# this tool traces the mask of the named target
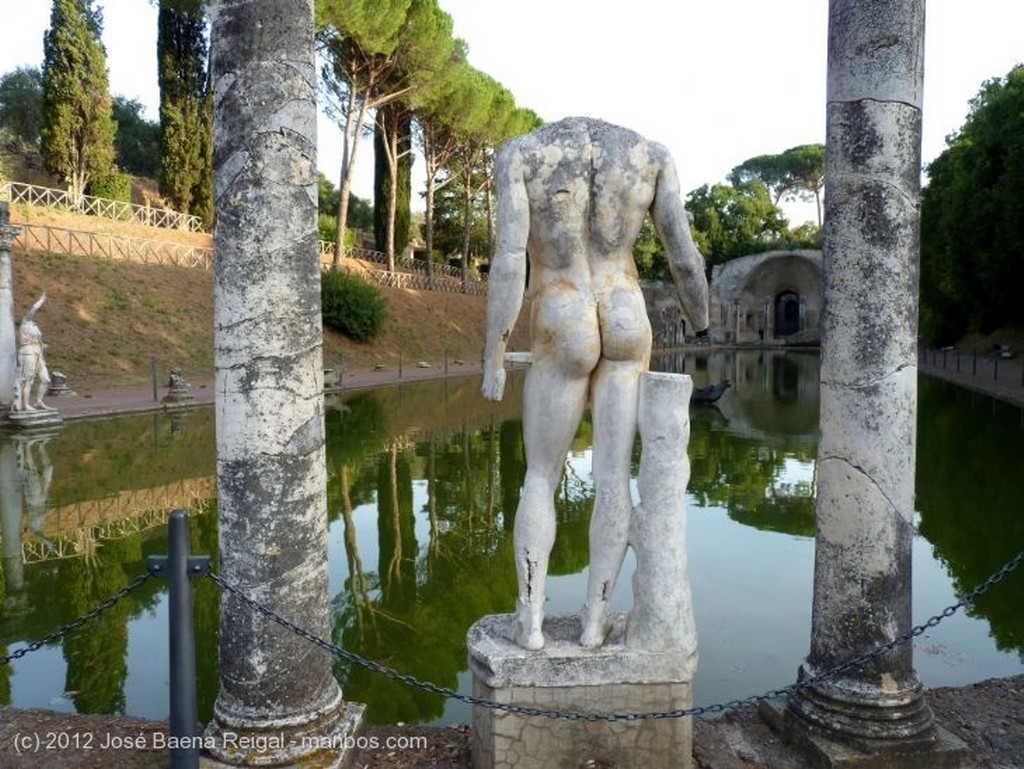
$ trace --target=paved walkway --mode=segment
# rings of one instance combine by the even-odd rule
[[[989,354],[976,354],[972,351],[940,350],[922,349],[919,353],[919,368],[921,372],[947,380],[969,389],[986,394],[1017,406],[1024,407],[1024,358],[998,359]]]
[[[47,398],[48,405],[57,408],[64,419],[96,418],[121,414],[163,410],[167,407],[160,401],[169,390],[165,384],[157,387],[155,399],[152,385],[135,385],[115,387],[74,387],[75,395]],[[424,368],[405,365],[400,373],[397,366],[390,366],[379,369],[365,369],[344,372],[340,388],[332,388],[329,392],[357,389],[431,379],[443,378],[446,372],[443,365]],[[214,382],[198,380],[190,383],[190,392],[195,398],[194,405],[211,405],[215,398]],[[464,376],[479,375],[481,368],[479,362],[448,362],[448,376]]]

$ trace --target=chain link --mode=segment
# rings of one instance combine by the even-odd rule
[[[787,686],[743,699],[692,708],[662,711],[601,713],[545,708],[500,702],[465,694],[401,672],[347,650],[331,642],[321,639],[242,593],[239,589],[211,571],[207,574],[218,586],[263,616],[331,654],[401,683],[468,704],[520,715],[593,722],[600,721],[631,721],[715,715],[789,695],[806,688],[829,681],[880,657],[921,635],[961,609],[972,604],[993,586],[1000,582],[1024,561],[1024,551],[1021,551],[987,579],[942,612],[882,645],[819,674]]]
[[[138,588],[150,578],[150,574],[146,572],[139,576],[85,614],[61,626],[41,639],[20,648],[5,656],[0,656],[0,665],[5,665],[62,638],[74,630],[100,615],[115,604]]]

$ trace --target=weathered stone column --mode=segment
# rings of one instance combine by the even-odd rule
[[[830,0],[822,336],[820,439],[817,463],[817,529],[811,648],[799,674],[804,680],[894,638],[911,627],[911,549],[913,533],[917,383],[916,346],[918,307],[919,209],[924,0]],[[790,710],[829,739],[858,745],[866,762],[853,765],[897,767],[920,758],[934,743],[933,719],[913,668],[912,646],[907,643],[867,665],[799,692],[789,703]],[[826,750],[829,765],[849,765]],[[916,765],[945,766],[937,757]]]
[[[0,201],[0,414],[9,410],[13,403],[17,354],[15,336],[13,282],[10,250],[15,236],[20,232],[20,228],[11,226],[9,220],[9,203]]]
[[[316,89],[312,0],[221,0],[211,4],[211,66],[214,92],[215,302],[216,419],[221,575],[248,595],[321,638],[330,638],[327,568],[327,528],[319,272],[316,220]],[[358,722],[362,710],[344,705],[328,654],[262,617],[230,595],[221,597],[220,690],[205,744],[216,759],[232,764],[334,766],[342,761],[344,738]]]

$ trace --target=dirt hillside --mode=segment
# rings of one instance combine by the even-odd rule
[[[45,291],[49,300],[36,318],[46,340],[48,367],[66,375],[70,385],[115,386],[150,381],[152,359],[157,359],[159,382],[165,382],[171,367],[181,367],[190,381],[206,381],[213,377],[213,279],[209,270],[133,264],[102,259],[26,251],[16,239],[12,253],[16,322],[39,294]],[[446,351],[449,359],[479,360],[483,347],[486,297],[451,293],[381,288],[389,307],[385,333],[374,342],[359,344],[328,328],[324,336],[324,367],[353,371],[378,365],[397,366],[400,355],[404,366],[414,366],[419,360],[442,366]],[[210,236],[150,228],[21,205],[11,205],[12,222],[177,241],[196,246],[209,244]],[[513,339],[513,348],[525,345],[523,318]]]

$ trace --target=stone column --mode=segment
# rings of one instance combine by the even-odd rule
[[[10,410],[13,403],[17,355],[14,319],[13,281],[10,250],[15,236],[20,232],[20,228],[11,226],[9,220],[9,203],[0,201],[0,413]]]
[[[0,535],[3,541],[2,550],[2,567],[8,593],[17,592],[22,589],[24,581],[22,546],[23,499],[21,474],[18,466],[16,446],[12,440],[0,435]]]
[[[911,551],[913,528],[917,389],[916,341],[918,310],[919,207],[924,0],[831,0],[828,53],[826,190],[823,242],[823,289],[820,438],[817,463],[817,536],[810,653],[799,672],[804,680],[895,638],[911,627]],[[933,720],[913,668],[912,645],[906,644],[862,667],[799,692],[788,703],[798,722],[822,729],[829,740],[858,745],[876,763],[853,763],[858,766],[946,766],[939,757],[920,757],[934,742]],[[835,753],[818,745],[832,766],[849,765]]]
[[[214,94],[215,304],[216,421],[221,575],[248,595],[317,636],[330,639],[327,561],[327,520],[316,179],[316,76],[313,41],[313,0],[221,0],[211,4],[211,66]],[[259,615],[233,597],[224,594],[221,605],[220,688],[206,742],[216,760],[238,765],[335,766],[344,759],[344,739],[359,723],[362,708],[346,706],[332,671],[332,659],[322,650]]]

